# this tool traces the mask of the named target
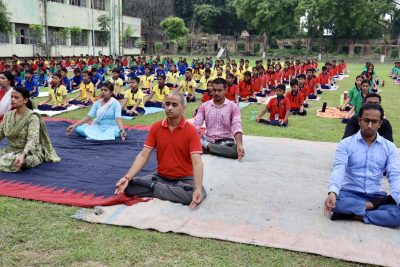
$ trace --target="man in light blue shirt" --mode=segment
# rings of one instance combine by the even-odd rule
[[[337,147],[336,156],[334,167],[329,183],[328,196],[325,202],[325,213],[327,214],[333,211],[332,220],[356,220],[371,224],[388,227],[400,227],[400,158],[396,146],[392,143],[379,135],[377,131],[382,124],[384,112],[381,106],[376,104],[366,104],[361,107],[359,117],[360,131],[357,133],[341,141]],[[382,191],[381,186],[383,174],[385,172],[390,185],[391,195],[387,196],[386,192]]]

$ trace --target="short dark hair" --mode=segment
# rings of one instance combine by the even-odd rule
[[[158,78],[161,78],[165,81],[166,80],[166,76],[164,75],[159,75]]]
[[[283,84],[278,84],[275,88],[275,89],[279,89],[285,91],[286,91],[286,86]]]
[[[365,83],[369,85],[370,85],[370,81],[368,79],[364,79],[361,83],[361,85]]]
[[[73,72],[75,73],[73,74],[80,73],[81,72],[80,68],[75,68]]]
[[[68,70],[65,68],[61,68],[60,71],[63,72],[68,73]]]
[[[228,77],[229,77],[233,79],[235,78],[235,75],[231,73],[229,73],[225,76]]]
[[[298,81],[296,79],[292,79],[290,82],[290,86],[297,85],[298,85]]]
[[[249,71],[245,71],[244,74],[244,76],[250,76],[251,78],[251,72]]]
[[[305,74],[299,74],[297,77],[297,79],[302,79],[300,78],[305,79],[306,79],[306,78]]]
[[[379,103],[381,103],[382,99],[380,95],[376,93],[368,93],[365,98],[365,102],[366,100],[366,99],[370,98],[375,97],[379,99]]]
[[[377,104],[372,104],[366,103],[368,104],[363,104],[361,108],[359,114],[359,116],[361,119],[364,112],[364,111],[371,110],[377,110],[381,113],[380,118],[382,121],[384,117],[384,111],[381,105]]]
[[[213,80],[213,84],[222,84],[224,88],[225,89],[227,85],[227,83],[225,79],[221,78],[218,78]]]
[[[131,81],[134,80],[139,84],[140,83],[140,79],[137,77],[133,77],[130,79]]]
[[[116,73],[120,74],[120,69],[118,68],[114,68],[112,71],[112,73]]]

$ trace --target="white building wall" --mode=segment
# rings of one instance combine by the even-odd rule
[[[126,54],[140,54],[140,49],[133,48],[129,49],[120,47],[120,40],[124,29],[129,24],[133,30],[132,37],[140,38],[141,34],[141,19],[127,16],[122,16],[122,8],[118,8],[122,1],[120,0],[108,0],[107,11],[103,11],[84,7],[80,7],[67,4],[70,1],[66,0],[62,3],[57,3],[47,1],[47,25],[50,27],[58,27],[62,28],[76,26],[88,31],[88,46],[70,46],[71,42],[67,39],[67,46],[53,46],[51,49],[51,56],[69,56],[83,54],[98,55],[99,51],[103,54],[109,55],[111,46],[111,53],[117,55],[122,53],[122,51]],[[44,4],[43,0],[3,0],[10,14],[10,19],[13,24],[38,24],[45,25]],[[103,14],[109,16],[113,19],[111,23],[111,39],[108,47],[93,47],[92,30],[99,31],[97,18]],[[37,49],[33,45],[19,44],[15,44],[15,36],[10,34],[10,44],[0,44],[0,57],[8,57],[14,54],[24,57],[28,57],[33,56]],[[87,5],[89,8],[91,0],[87,0]]]

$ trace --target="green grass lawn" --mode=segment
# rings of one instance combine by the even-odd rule
[[[0,266],[103,266],[244,266],[361,266],[357,264],[304,253],[291,252],[285,250],[247,245],[215,240],[198,238],[171,233],[165,234],[152,231],[112,226],[91,224],[74,220],[71,217],[78,208],[0,197]],[[339,105],[339,96],[353,86],[355,75],[360,72],[363,64],[349,64],[350,78],[338,82],[340,89],[334,92],[324,92],[320,102],[311,102],[307,117],[290,117],[290,127],[283,128],[258,125],[250,121],[250,114],[253,109],[258,111],[262,109],[262,105],[252,105],[242,110],[244,134],[251,135],[294,138],[298,139],[337,142],[342,138],[344,126],[339,120],[320,119],[315,117],[315,111],[325,100],[330,107]],[[400,87],[396,86],[387,78],[391,65],[376,64],[377,75],[387,82],[382,93],[383,103],[387,116],[393,127],[395,143],[400,146],[399,122],[395,114],[399,114],[400,109],[398,101]],[[159,119],[163,118],[163,114],[154,114],[129,121],[123,121],[127,124],[150,124]],[[79,119],[88,113],[88,109],[83,109],[60,117],[71,119]],[[189,105],[187,112],[187,117],[191,116],[198,103]]]

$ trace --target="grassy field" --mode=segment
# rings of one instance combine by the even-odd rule
[[[164,266],[319,266],[361,266],[357,264],[304,253],[291,252],[285,250],[247,245],[215,240],[198,238],[171,233],[165,234],[151,231],[103,225],[90,224],[70,218],[78,208],[0,197],[0,266]],[[338,120],[319,119],[315,117],[315,111],[325,101],[331,106],[338,106],[341,92],[351,88],[354,82],[354,77],[362,68],[362,64],[349,64],[350,78],[338,82],[340,89],[334,92],[324,92],[320,102],[311,102],[307,117],[290,117],[290,127],[283,128],[258,125],[250,121],[250,114],[253,109],[262,110],[262,105],[252,105],[242,110],[244,132],[248,135],[270,136],[333,142],[340,140],[345,126]],[[398,100],[400,87],[395,87],[387,76],[392,65],[376,65],[378,76],[384,79],[386,83],[382,93],[384,109],[393,127],[395,143],[400,146],[399,120],[395,117],[400,111]],[[163,114],[156,114],[124,122],[128,124],[150,124],[159,119],[163,118]],[[79,119],[88,113],[88,108],[70,113],[63,118]],[[188,118],[198,104],[191,104],[186,112]]]

